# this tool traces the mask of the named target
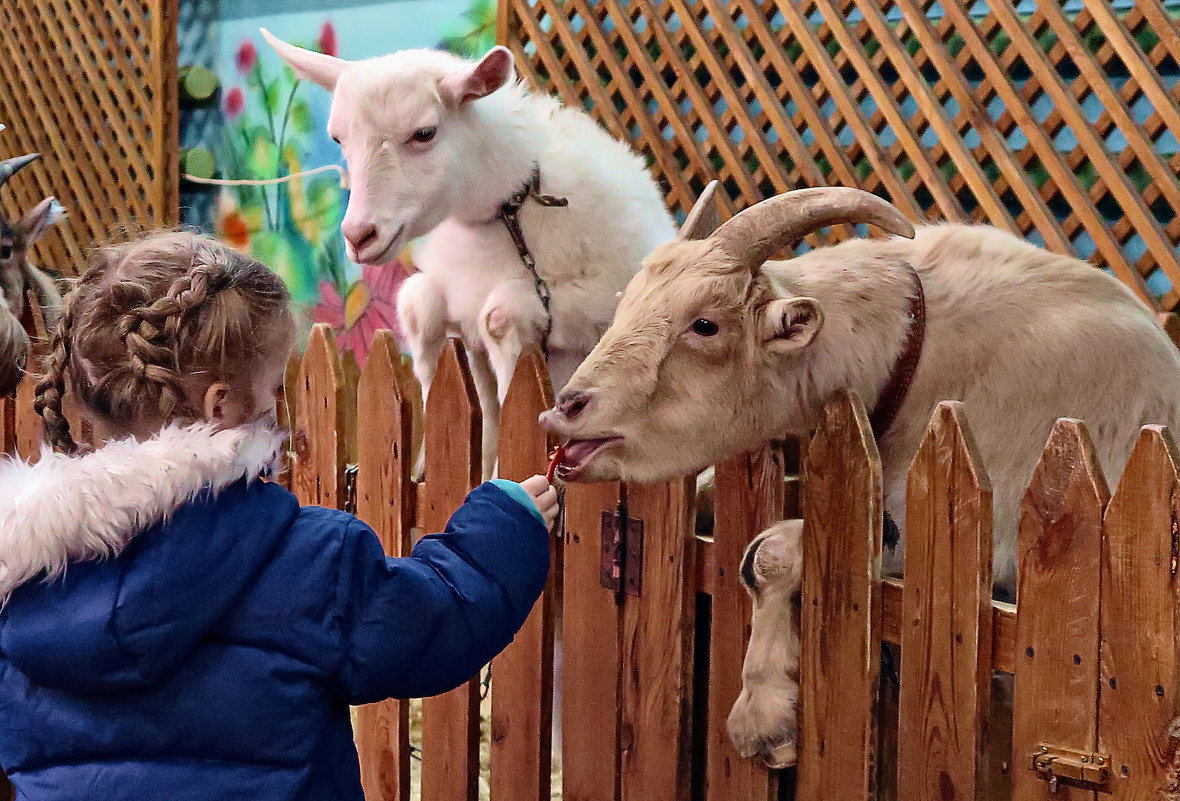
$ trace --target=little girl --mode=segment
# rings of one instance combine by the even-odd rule
[[[0,462],[0,762],[22,799],[324,799],[362,799],[348,705],[441,693],[464,683],[510,642],[542,590],[549,564],[548,526],[556,511],[556,497],[544,478],[486,484],[473,491],[442,533],[422,538],[409,558],[388,559],[370,528],[343,512],[300,506],[288,490],[254,479],[270,470],[282,439],[274,429],[275,397],[294,336],[287,292],[279,278],[257,262],[192,233],[164,233],[104,251],[77,284],[55,333],[48,373],[36,390],[48,440],[65,454],[44,454],[37,466]],[[90,454],[67,456],[77,450],[60,407],[67,385],[107,445]]]

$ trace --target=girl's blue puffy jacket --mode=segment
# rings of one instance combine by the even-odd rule
[[[300,505],[279,485],[247,480],[271,461],[277,440],[268,431],[169,427],[152,440],[118,442],[80,459],[48,455],[35,467],[13,462],[0,465],[0,599],[11,595],[0,616],[0,762],[23,800],[276,799],[339,801],[362,798],[348,707],[390,697],[429,696],[460,686],[512,640],[543,588],[549,565],[548,533],[519,487],[480,486],[451,519],[444,533],[423,537],[408,558],[389,559],[371,529],[345,513]]]

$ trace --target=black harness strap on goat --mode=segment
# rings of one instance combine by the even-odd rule
[[[546,326],[542,336],[541,346],[544,356],[548,359],[548,341],[553,325],[550,288],[545,279],[540,276],[535,259],[529,249],[519,222],[518,212],[530,198],[543,207],[568,207],[568,199],[540,193],[540,167],[534,166],[531,176],[525,184],[506,200],[502,204],[496,215],[504,224],[517,249],[519,257],[532,276],[537,294],[546,314]]]
[[[902,350],[869,418],[874,437],[879,442],[891,427],[908,395],[923,351],[926,326],[926,309],[924,291],[920,277],[914,268],[906,263],[913,286],[908,314],[908,327]],[[900,539],[900,531],[895,523],[886,512],[883,536],[885,547],[895,548]]]

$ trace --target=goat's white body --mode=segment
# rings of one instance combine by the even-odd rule
[[[943,225],[919,228],[914,240],[850,241],[765,266],[765,274],[785,294],[811,295],[822,302],[825,313],[824,335],[815,341],[809,370],[787,374],[772,393],[824,396],[842,386],[857,390],[870,410],[900,351],[905,334],[911,282],[902,264],[908,261],[921,276],[928,308],[925,347],[909,395],[892,427],[879,444],[883,466],[886,509],[903,528],[907,471],[938,401],[962,400],[982,459],[994,487],[995,583],[1006,592],[1014,587],[1019,504],[1056,418],[1071,417],[1087,421],[1099,462],[1110,485],[1116,484],[1143,424],[1163,424],[1180,431],[1180,353],[1163,332],[1149,309],[1115,278],[1080,261],[1044,251],[993,228]],[[884,570],[900,574],[903,554],[901,547],[886,555]]]
[[[672,239],[676,232],[658,189],[639,156],[598,127],[585,113],[562,107],[552,98],[528,95],[514,84],[470,105],[481,153],[467,163],[466,177],[473,191],[455,193],[457,205],[449,216],[431,232],[417,262],[421,272],[406,281],[399,297],[399,314],[425,394],[428,390],[446,335],[460,336],[470,353],[485,422],[485,470],[494,458],[496,419],[522,348],[540,345],[546,317],[534,284],[503,223],[494,217],[500,204],[530,178],[533,164],[540,165],[541,192],[568,199],[568,207],[546,207],[528,200],[518,214],[525,240],[551,290],[553,326],[548,341],[553,388],[560,389],[609,324],[615,311],[616,295],[639,269],[641,260],[656,244]]]

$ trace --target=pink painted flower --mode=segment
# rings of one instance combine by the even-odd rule
[[[365,266],[360,280],[355,282],[342,298],[331,283],[325,281],[320,284],[321,301],[314,310],[313,321],[330,324],[334,329],[339,347],[354,351],[360,366],[364,366],[375,332],[383,328],[392,330],[401,339],[396,313],[396,295],[408,271],[400,260],[384,266]]]
[[[258,62],[258,53],[254,44],[251,40],[247,39],[242,41],[238,49],[236,58],[238,71],[242,74],[246,74],[250,72]]]
[[[232,87],[226,94],[223,100],[223,109],[227,117],[233,119],[239,116],[244,109],[245,103],[244,92],[238,87]]]
[[[334,27],[330,21],[325,21],[322,26],[317,42],[320,52],[332,56],[338,56],[338,41],[336,32]]]

